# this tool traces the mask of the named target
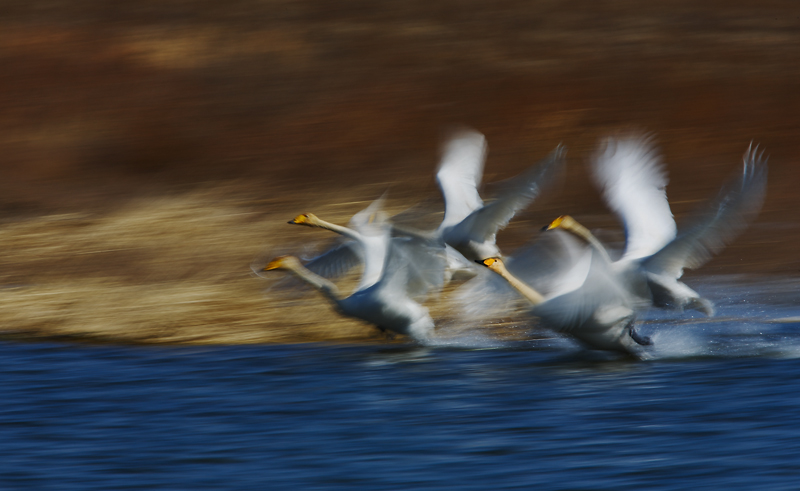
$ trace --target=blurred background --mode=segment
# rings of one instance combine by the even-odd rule
[[[800,267],[796,244],[800,230],[797,158],[800,154],[800,99],[796,95],[800,71],[800,15],[790,1],[724,2],[672,1],[647,5],[633,1],[372,2],[367,0],[190,2],[161,0],[113,3],[92,0],[35,2],[8,0],[0,4],[0,249],[0,305],[4,337],[62,337],[100,341],[195,343],[371,339],[374,330],[353,320],[333,319],[325,303],[312,294],[287,294],[250,275],[249,264],[274,253],[301,252],[327,235],[286,226],[287,219],[307,211],[341,223],[388,188],[393,212],[420,202],[441,213],[441,200],[433,179],[442,138],[453,125],[467,125],[484,133],[490,145],[484,183],[512,177],[563,143],[569,148],[567,178],[500,233],[499,244],[507,251],[535,237],[538,229],[559,214],[571,213],[593,228],[608,228],[606,239],[619,240],[621,232],[588,180],[585,165],[600,137],[623,129],[654,132],[670,172],[668,195],[678,222],[715,192],[737,168],[751,139],[770,154],[770,181],[765,205],[757,222],[696,275],[798,275]]]

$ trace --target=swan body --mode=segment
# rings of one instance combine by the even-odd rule
[[[427,310],[411,297],[422,296],[442,277],[443,260],[435,250],[430,250],[408,238],[392,238],[390,227],[376,209],[374,202],[369,208],[350,221],[356,228],[343,227],[320,219],[312,214],[298,215],[291,223],[330,230],[347,237],[353,243],[347,247],[358,247],[364,262],[364,269],[360,282],[353,293],[343,298],[333,283],[303,266],[298,259],[291,256],[279,257],[269,263],[264,270],[284,269],[291,272],[317,289],[344,315],[361,319],[371,323],[382,329],[409,336],[419,342],[427,342],[433,334],[434,323]]]
[[[546,326],[571,337],[591,348],[625,353],[640,356],[644,345],[651,344],[648,338],[638,335],[634,329],[636,314],[633,300],[610,275],[605,262],[599,259],[596,251],[586,250],[570,268],[565,276],[571,285],[549,295],[544,296],[508,271],[501,258],[489,258],[479,262],[499,275],[532,304],[531,314],[539,318]]]
[[[619,260],[612,261],[603,245],[584,227],[571,217],[563,216],[553,221],[546,229],[562,228],[583,239],[607,262],[618,281],[634,295],[656,307],[681,310],[694,309],[711,316],[714,312],[713,303],[679,280],[685,268],[698,268],[717,252],[743,228],[748,218],[759,211],[764,196],[767,172],[766,159],[751,146],[743,157],[743,169],[695,219],[695,224],[678,235],[665,193],[666,174],[648,139],[640,139],[608,140],[604,149],[594,160],[594,173],[608,204],[621,218],[625,225],[627,247]]]

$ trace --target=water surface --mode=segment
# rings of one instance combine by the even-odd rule
[[[796,394],[800,368],[800,322],[782,284],[775,294],[751,287],[731,288],[713,321],[688,314],[650,314],[640,329],[658,345],[651,360],[636,361],[582,351],[567,341],[551,339],[486,347],[477,342],[455,347],[297,345],[205,348],[87,346],[52,343],[0,343],[0,489],[453,489],[622,490],[749,489],[796,490],[800,481],[800,397]]]

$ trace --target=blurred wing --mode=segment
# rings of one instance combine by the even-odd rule
[[[751,144],[743,158],[743,170],[725,185],[716,199],[712,200],[697,217],[694,224],[661,250],[643,262],[643,267],[649,272],[660,274],[667,274],[675,278],[681,278],[684,268],[694,269],[704,264],[745,228],[747,224],[760,210],[765,195],[767,179],[767,159]]]
[[[588,247],[570,233],[556,229],[540,234],[537,240],[515,251],[512,256],[505,261],[506,267],[511,274],[536,290],[546,297],[550,297],[556,292],[564,292],[570,289],[569,285],[575,280],[570,275],[575,266],[588,251]]]
[[[306,263],[305,267],[314,273],[329,279],[341,277],[353,268],[362,264],[364,260],[362,248],[354,240],[339,240],[340,243]]]
[[[412,234],[419,235],[426,234],[432,236],[434,235],[433,231],[441,223],[443,214],[440,209],[440,204],[441,198],[431,195],[421,201],[398,213],[392,215],[391,220],[392,226],[397,229],[406,230],[410,230]]]
[[[593,176],[596,184],[602,191],[607,204],[623,221],[626,234],[626,249],[621,259],[626,260],[651,256],[676,237],[676,226],[670,209],[665,190],[668,180],[666,172],[659,156],[653,147],[650,137],[618,139],[608,138],[593,159]]]
[[[510,312],[514,312],[524,299],[510,286],[506,280],[484,267],[475,270],[476,275],[458,288],[448,297],[457,306],[451,314],[465,324],[481,324],[493,319],[506,317]]]
[[[381,282],[381,289],[394,296],[402,296],[421,297],[433,288],[441,288],[443,284],[445,259],[443,247],[432,247],[423,241],[405,237],[396,237],[391,240],[384,270],[384,277]]]
[[[513,179],[513,186],[503,191],[501,196],[487,205],[472,212],[474,219],[466,221],[471,225],[470,236],[478,242],[482,242],[495,236],[498,231],[507,225],[516,213],[530,204],[540,193],[542,188],[551,182],[560,169],[562,169],[567,148],[559,145],[549,156],[517,177]]]
[[[386,193],[381,196],[364,209],[354,215],[349,224],[349,228],[355,230],[357,236],[355,241],[364,264],[361,280],[357,286],[356,291],[361,291],[380,281],[383,276],[389,248],[391,228],[386,215],[382,210],[383,205],[385,201]]]
[[[577,290],[585,286],[591,268],[593,257],[593,251],[587,247],[565,272],[555,277],[551,285],[551,289],[548,295],[549,298],[554,298]]]
[[[553,230],[539,235],[537,239],[517,250],[504,261],[507,269],[514,276],[548,298],[580,287],[588,273],[588,268],[591,258],[590,249],[569,233],[561,230]],[[477,270],[477,276],[460,287],[454,294],[461,313],[471,320],[505,316],[522,300],[520,296],[502,277],[482,267]],[[525,301],[527,307],[531,306]]]
[[[401,258],[400,267],[406,270],[406,279],[403,287],[406,293],[415,297],[423,296],[431,290],[440,290],[444,284],[444,275],[447,259],[444,247],[423,239],[405,238],[392,238],[390,253],[390,260],[394,262],[394,258]],[[390,268],[396,268],[392,264]]]
[[[387,192],[383,192],[385,193],[365,208],[354,215],[349,222],[348,227],[362,234],[369,233],[380,233],[379,227],[384,226],[388,219],[383,209],[386,200]]]
[[[442,159],[437,172],[436,179],[445,201],[445,215],[439,229],[457,224],[465,218],[474,210],[480,208],[483,204],[477,190],[482,178],[485,157],[487,150],[485,139],[480,133],[473,131],[462,131],[449,140],[444,147]]]

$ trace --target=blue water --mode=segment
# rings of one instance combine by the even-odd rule
[[[724,304],[715,322],[686,315],[652,316],[640,329],[662,346],[650,360],[638,361],[588,353],[559,340],[532,341],[491,347],[336,346],[318,345],[190,348],[81,346],[68,344],[0,342],[0,490],[233,489],[437,489],[472,490],[507,489],[568,490],[800,489],[800,321],[785,318],[790,306],[745,303],[735,299]]]

